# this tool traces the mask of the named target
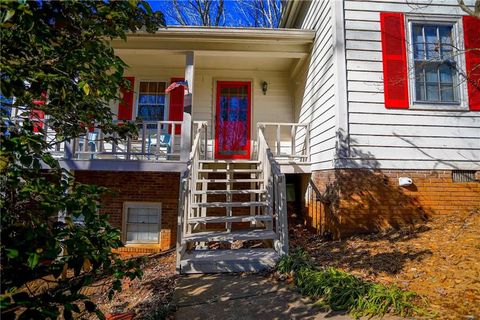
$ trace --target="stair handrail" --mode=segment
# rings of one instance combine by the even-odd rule
[[[201,153],[201,143],[202,135],[206,142],[207,139],[207,121],[196,121],[197,128],[195,132],[194,138],[186,170],[182,173],[180,181],[179,192],[178,217],[177,220],[177,260],[176,262],[177,272],[180,272],[180,265],[181,257],[186,249],[182,244],[183,234],[186,234],[188,230],[188,221],[189,213],[193,199],[193,192],[196,185],[196,179]],[[205,158],[208,152],[205,147],[204,153]]]
[[[257,156],[260,163],[260,168],[263,173],[264,185],[266,187],[269,205],[269,209],[275,223],[275,231],[277,236],[277,240],[274,245],[275,249],[280,255],[284,255],[288,254],[288,222],[287,211],[286,184],[285,175],[282,173],[279,165],[275,159],[273,154],[264,136],[263,128],[259,126],[257,138],[258,151]]]

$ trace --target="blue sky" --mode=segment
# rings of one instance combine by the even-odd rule
[[[245,25],[245,23],[238,13],[238,10],[236,10],[237,0],[225,0],[224,8],[225,16],[225,25],[230,26],[241,26]],[[146,0],[150,4],[153,10],[158,10],[164,13],[167,25],[177,25],[176,21],[171,18],[167,13],[171,5],[172,0]]]
[[[224,6],[225,20],[224,26],[238,27],[253,26],[253,19],[249,19],[238,10],[238,6],[239,0],[225,0]],[[169,16],[168,12],[171,8],[171,4],[172,0],[147,0],[150,4],[153,10],[158,10],[164,13],[166,19],[167,25],[177,25],[177,22]],[[188,1],[186,0],[179,0],[179,2],[184,1]]]

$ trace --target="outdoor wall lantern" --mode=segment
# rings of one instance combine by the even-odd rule
[[[266,93],[268,89],[268,84],[265,80],[262,84],[262,90],[264,95],[266,95]]]

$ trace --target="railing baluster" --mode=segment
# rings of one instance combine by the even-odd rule
[[[142,136],[141,147],[142,157],[145,158],[146,148],[146,125],[144,122],[142,125]]]
[[[291,147],[290,158],[291,156],[294,160],[295,159],[296,151],[296,141],[297,125],[292,125],[291,132]]]
[[[173,123],[172,126],[171,138],[170,145],[171,143],[170,152],[171,153],[175,153],[175,123]],[[167,154],[170,153],[169,152],[167,149]],[[168,159],[168,155],[167,156],[167,160]]]
[[[276,135],[276,139],[277,147],[276,154],[278,157],[281,153],[281,148],[280,144],[281,138],[281,129],[280,124],[277,125]]]
[[[161,122],[157,122],[157,129],[156,146],[156,153],[155,158],[157,161],[160,153],[160,147],[161,129]]]

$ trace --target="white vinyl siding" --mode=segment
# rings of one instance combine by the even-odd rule
[[[303,86],[304,90],[297,89],[295,93],[296,107],[296,121],[303,123],[310,123],[310,146],[312,170],[328,169],[333,167],[333,161],[335,157],[336,118],[335,103],[335,88],[334,65],[333,26],[332,5],[330,1],[313,1],[308,9],[302,24],[300,28],[315,30],[316,34],[309,63],[305,65],[302,80],[296,79],[298,88]],[[301,130],[296,138],[299,142],[303,140],[305,133]]]
[[[400,0],[380,1],[382,0],[360,1],[347,0],[344,4],[346,47],[347,83],[351,165],[355,166],[367,164],[382,168],[417,169],[447,169],[480,170],[480,113],[458,108],[450,108],[446,110],[439,110],[415,107],[407,110],[395,109],[386,109],[384,103],[382,57],[380,35],[380,11],[404,12],[406,17],[419,16],[424,19],[450,19],[464,15],[456,0],[432,1],[428,0],[409,3]],[[466,1],[471,6],[474,1]],[[465,103],[465,98],[460,102]],[[408,94],[412,94],[412,88]]]

